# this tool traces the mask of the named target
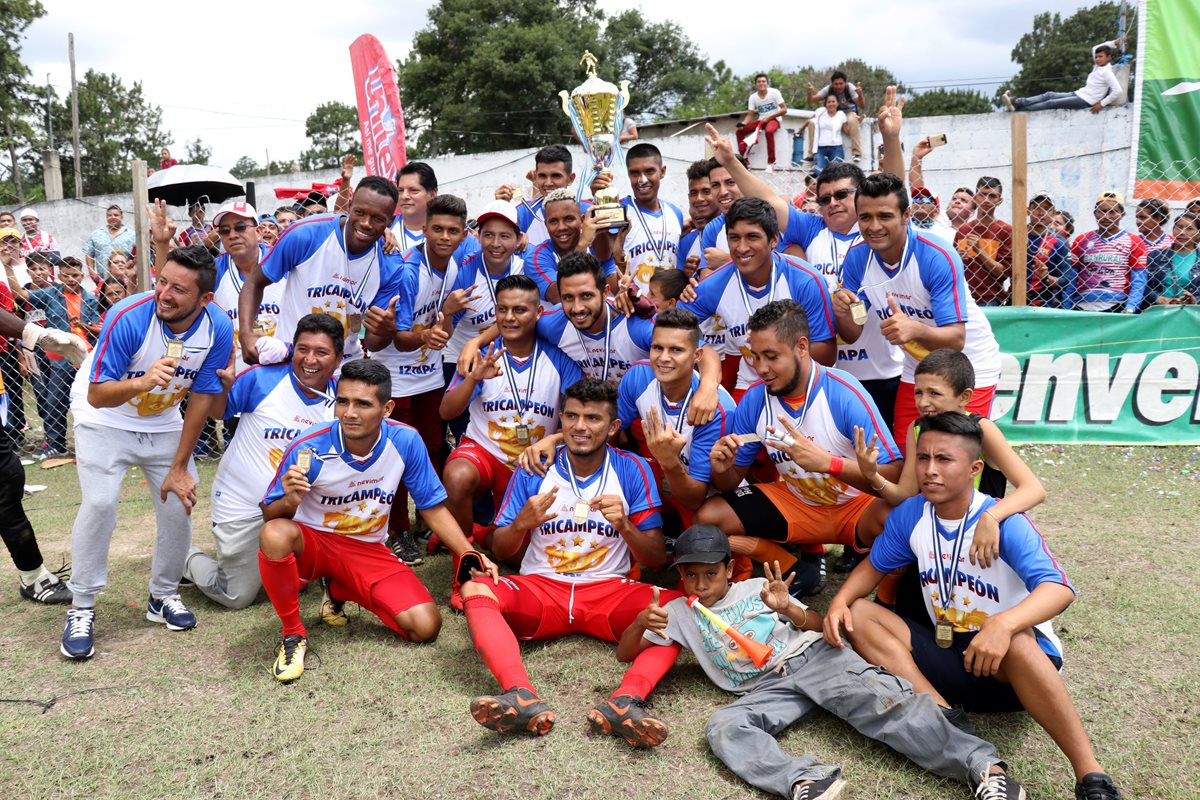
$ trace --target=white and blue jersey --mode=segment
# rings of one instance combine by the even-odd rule
[[[630,227],[624,243],[624,252],[628,259],[628,270],[642,294],[648,294],[650,279],[657,270],[676,268],[682,261],[679,255],[683,218],[682,210],[670,203],[660,199],[658,212],[643,208],[631,197],[626,197],[620,202],[626,209],[627,219]]]
[[[856,223],[850,233],[840,234],[828,228],[821,216],[802,212],[789,205],[788,227],[784,235],[788,244],[796,244],[803,248],[811,267],[824,276],[832,294],[842,286],[842,265],[849,249],[863,240]],[[851,373],[860,380],[878,380],[895,378],[901,374],[903,363],[903,352],[884,338],[879,330],[880,319],[875,315],[870,315],[857,342],[849,344],[838,338],[837,367]]]
[[[606,328],[595,335],[578,330],[570,321],[559,305],[543,313],[537,324],[537,336],[551,343],[575,360],[585,376],[609,381],[615,385],[635,362],[648,358],[654,324],[652,320],[622,314],[610,301],[605,300]]]
[[[920,495],[909,498],[890,512],[883,533],[873,543],[870,554],[871,565],[878,571],[888,573],[916,564],[928,613],[934,622],[948,618],[956,632],[978,631],[989,617],[1012,608],[1021,602],[1041,583],[1057,583],[1075,591],[1065,572],[1051,553],[1043,537],[1024,514],[1010,516],[1000,525],[999,558],[989,567],[971,563],[968,557],[977,522],[983,512],[997,502],[992,497],[974,491],[964,525],[962,520],[944,520],[935,516],[933,505]],[[1047,655],[1063,658],[1062,646],[1049,620],[1033,627],[1038,643]],[[950,590],[949,602],[942,596],[939,583]],[[957,571],[951,582],[957,552]],[[958,543],[961,528],[962,543]]]
[[[716,269],[724,264],[709,264],[704,254],[706,249],[715,247],[729,254],[729,247],[726,228],[725,215],[723,211],[706,223],[701,234],[699,252],[701,259],[701,268]],[[783,253],[789,243],[781,235],[774,250],[779,253]]]
[[[108,311],[104,325],[94,347],[77,372],[71,391],[71,406],[75,424],[92,424],[139,432],[164,432],[182,430],[182,417],[176,407],[190,391],[205,394],[219,394],[225,391],[216,372],[228,364],[233,345],[232,326],[224,311],[211,302],[205,305],[189,329],[181,334],[172,333],[157,317],[154,291],[147,291],[122,300]],[[124,380],[143,376],[160,359],[166,357],[168,340],[184,341],[183,356],[178,360],[175,373],[166,387],[157,387],[139,394],[117,407],[98,409],[87,401],[88,384]]]
[[[839,370],[824,367],[810,360],[810,378],[803,398],[783,398],[768,394],[765,383],[754,384],[743,397],[734,414],[732,434],[754,433],[763,439],[779,439],[788,433],[777,417],[785,414],[797,430],[816,445],[843,459],[855,459],[854,430],[856,426],[864,429],[868,442],[872,436],[878,437],[878,464],[888,464],[901,458],[899,450],[873,399],[853,376]],[[749,467],[764,447],[777,470],[781,479],[798,498],[813,506],[842,505],[863,492],[828,473],[810,472],[797,465],[784,450],[769,447],[760,441],[744,444],[738,450],[734,463],[740,467]]]
[[[511,524],[527,501],[535,495],[557,488],[555,503],[546,511],[555,517],[530,531],[530,540],[520,567],[521,575],[540,575],[570,583],[584,583],[626,577],[632,566],[631,552],[623,537],[604,517],[599,510],[592,509],[584,523],[576,524],[573,517],[577,501],[588,502],[601,495],[621,496],[625,514],[636,528],[643,531],[661,528],[660,499],[649,465],[637,455],[608,446],[602,467],[586,478],[571,479],[566,448],[559,446],[552,466],[544,476],[531,475],[523,470],[515,470],[499,509],[495,524],[500,527]]]
[[[559,262],[561,258],[552,241],[548,239],[535,248],[527,248],[526,260],[531,268],[527,273],[538,285],[542,298],[546,300],[548,291],[551,286],[556,286]],[[614,274],[616,270],[615,261],[610,257],[601,264],[606,278]]]
[[[893,315],[887,298],[893,297],[906,315],[930,327],[938,327],[959,323],[965,324],[965,341],[962,351],[970,360],[975,371],[975,387],[992,387],[998,382],[1000,374],[1000,352],[989,323],[975,303],[967,287],[962,260],[957,252],[926,236],[910,225],[907,229],[905,245],[898,265],[885,265],[865,242],[851,247],[843,262],[843,285],[865,302],[869,313],[880,322]],[[905,355],[901,378],[904,383],[914,383],[916,365],[928,352],[914,341],[902,346]]]
[[[677,306],[694,313],[701,322],[710,319],[718,320],[716,332],[725,334],[727,344],[742,356],[737,382],[737,389],[745,389],[757,380],[748,340],[748,322],[752,313],[773,300],[792,299],[799,303],[806,315],[810,331],[810,342],[821,342],[835,338],[831,297],[824,279],[801,260],[773,254],[772,272],[767,286],[750,288],[732,262],[711,273],[698,283],[695,300]]]
[[[451,257],[444,271],[433,268],[426,259],[424,245],[410,250],[404,259],[400,275],[399,299],[395,307],[397,330],[418,332],[434,327],[443,304],[459,277],[460,269],[456,256]],[[423,345],[411,351],[400,351],[392,345],[371,354],[371,358],[387,366],[391,374],[393,397],[407,397],[442,388],[445,384],[441,353]]]
[[[240,347],[238,324],[238,303],[244,279],[228,253],[223,253],[215,259],[217,275],[213,301],[225,311],[230,318],[233,328],[235,351],[235,369],[239,374],[248,366],[243,359]],[[280,310],[286,279],[282,279],[265,287],[253,327],[262,331],[264,335],[276,337]],[[263,244],[258,244],[258,264],[264,259],[270,248]]]
[[[229,392],[224,419],[241,415],[237,429],[221,460],[212,488],[212,522],[220,523],[253,518],[261,513],[260,502],[281,462],[284,451],[291,441],[307,428],[334,419],[335,382],[331,380],[323,393],[313,394],[304,389],[296,377],[291,363],[266,366],[255,366],[239,374]]]
[[[342,226],[343,216],[321,215],[300,220],[289,226],[262,262],[261,271],[273,283],[288,277],[281,301],[276,337],[287,343],[292,342],[298,320],[309,313],[327,313],[342,323],[345,339],[344,354],[347,359],[361,357],[362,351],[359,336],[361,321],[368,307],[386,308],[392,299],[400,294],[399,276],[400,256],[383,253],[382,238],[362,253],[352,255],[346,250]]]
[[[561,396],[565,390],[583,377],[578,365],[562,351],[545,341],[538,340],[530,357],[518,358],[507,353],[499,361],[503,374],[475,384],[470,400],[467,436],[508,467],[513,468],[520,454],[529,445],[558,432]],[[523,443],[518,440],[517,428],[520,424],[528,427],[529,439]],[[451,391],[465,379],[457,372],[446,391]],[[483,358],[503,345],[497,340],[490,345]]]
[[[495,321],[495,286],[504,276],[525,274],[525,261],[520,255],[514,255],[501,273],[494,275],[488,271],[482,253],[478,252],[465,259],[460,266],[457,278],[450,291],[476,286],[472,293],[478,297],[473,303],[474,308],[461,311],[453,316],[454,329],[449,341],[443,352],[443,362],[454,364],[466,343]]]
[[[698,428],[687,421],[688,402],[700,386],[699,374],[693,373],[689,393],[681,403],[674,404],[667,400],[649,362],[642,361],[634,364],[621,380],[618,390],[618,414],[624,431],[637,421],[644,427],[651,409],[657,408],[660,421],[675,428],[684,437],[685,443],[679,459],[692,479],[706,484],[710,482],[711,474],[710,454],[717,440],[730,432],[736,405],[724,387],[718,386],[718,404],[713,419]]]
[[[303,497],[292,517],[293,521],[315,529],[367,542],[385,544],[390,511],[399,483],[403,481],[418,510],[427,509],[445,501],[447,495],[435,472],[424,444],[414,428],[392,420],[383,420],[379,438],[366,457],[360,459],[347,450],[342,440],[339,422],[325,423],[306,430],[292,440],[262,501],[264,506],[283,498],[282,475],[294,464],[299,450],[310,449],[314,454],[307,477],[312,489]]]
[[[398,215],[394,218],[391,228],[396,239],[400,255],[405,256],[414,247],[423,243],[425,239],[423,228],[413,230],[406,227],[402,215]]]
[[[522,199],[516,206],[519,228],[526,235],[527,247],[526,254],[530,253],[550,237],[545,223],[542,198]]]

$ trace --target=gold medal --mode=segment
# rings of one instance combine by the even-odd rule
[[[521,188],[516,185],[512,185],[512,194],[510,202],[515,205],[521,203],[523,199],[523,193]]]
[[[865,324],[867,320],[867,310],[864,302],[860,301],[850,304],[850,311],[854,324],[860,326]]]
[[[588,520],[590,513],[590,505],[585,501],[577,501],[574,507],[573,516],[573,522],[577,525],[584,525]]]
[[[261,336],[266,335],[266,330],[263,324],[256,320],[252,328],[252,333],[257,336]]]
[[[357,334],[361,329],[363,321],[363,315],[360,313],[350,313],[348,316],[348,325],[351,332]]]
[[[937,621],[935,633],[935,643],[940,647],[944,649],[950,648],[953,643],[953,626],[947,619]]]
[[[524,424],[520,424],[516,426],[516,436],[519,445],[528,445],[530,442],[530,431],[528,426]]]
[[[307,448],[298,451],[296,459],[296,464],[303,472],[307,474],[311,467],[314,454],[312,450]]]
[[[172,359],[177,360],[183,357],[184,353],[184,341],[179,339],[170,339],[166,345],[166,357]]]

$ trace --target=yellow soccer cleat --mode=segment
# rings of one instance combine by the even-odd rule
[[[285,683],[290,683],[300,678],[304,671],[304,660],[306,649],[306,638],[298,634],[294,634],[283,637],[277,658],[273,667],[273,675],[278,682]]]

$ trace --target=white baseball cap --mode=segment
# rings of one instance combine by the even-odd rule
[[[477,226],[481,228],[484,222],[489,218],[496,217],[503,219],[516,228],[520,228],[517,211],[514,205],[504,200],[494,200],[486,206],[484,210],[477,216]]]
[[[253,206],[243,201],[230,201],[221,206],[217,214],[213,217],[212,224],[215,227],[219,225],[223,217],[227,215],[232,215],[245,218],[256,223],[258,219],[257,214]]]
[[[23,219],[29,217],[40,219],[38,212],[32,208],[25,208],[20,211],[17,216],[17,219]]]

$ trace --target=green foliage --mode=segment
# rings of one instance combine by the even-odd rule
[[[934,89],[909,98],[904,107],[903,112],[906,118],[929,116],[986,113],[994,110],[990,101],[977,91],[966,89]]]
[[[185,156],[183,163],[191,164],[206,165],[210,163],[212,152],[212,148],[204,144],[201,138],[197,137],[194,141],[187,143]]]
[[[360,132],[356,107],[337,101],[332,101],[320,104],[306,119],[306,133],[313,146],[301,153],[300,162],[303,170],[313,170],[339,167],[343,154],[353,153],[361,160]]]
[[[1012,51],[1012,60],[1020,66],[1018,74],[998,88],[995,103],[999,105],[1001,95],[1007,90],[1015,97],[1031,96],[1047,91],[1071,91],[1083,85],[1092,68],[1091,47],[1114,38],[1117,34],[1118,3],[1104,2],[1082,9],[1064,19],[1057,13],[1042,12],[1034,17],[1031,31],[1022,36]],[[1126,53],[1135,53],[1137,42],[1135,26],[1136,14],[1130,11],[1124,44]]]
[[[33,199],[41,194],[37,154],[32,152],[39,112],[44,114],[44,105],[36,88],[29,81],[30,72],[19,56],[28,26],[47,12],[38,0],[5,0],[0,5],[0,120],[0,148],[7,160],[7,169],[0,171],[0,197],[4,202]]]
[[[159,151],[171,142],[170,134],[162,129],[162,109],[144,98],[141,81],[128,86],[115,74],[100,73],[89,69],[78,83],[80,148],[83,194],[90,195],[131,191],[130,159],[140,158],[156,165]],[[53,122],[56,135],[56,145],[62,161],[64,193],[74,197],[73,158],[69,133],[71,127],[70,95],[53,106]]]
[[[558,91],[574,89],[586,76],[578,61],[586,49],[597,56],[599,76],[614,83],[631,80],[630,112],[640,117],[668,115],[677,104],[697,102],[712,89],[713,70],[676,23],[649,23],[638,11],[629,9],[608,20],[592,0],[441,0],[428,12],[429,24],[415,35],[411,54],[397,65],[397,77],[410,129],[419,147],[430,155],[530,147],[569,140],[571,130],[558,98]]]
[[[230,170],[231,175],[239,179],[243,179],[257,174],[260,167],[256,160],[248,155],[241,156]]]

